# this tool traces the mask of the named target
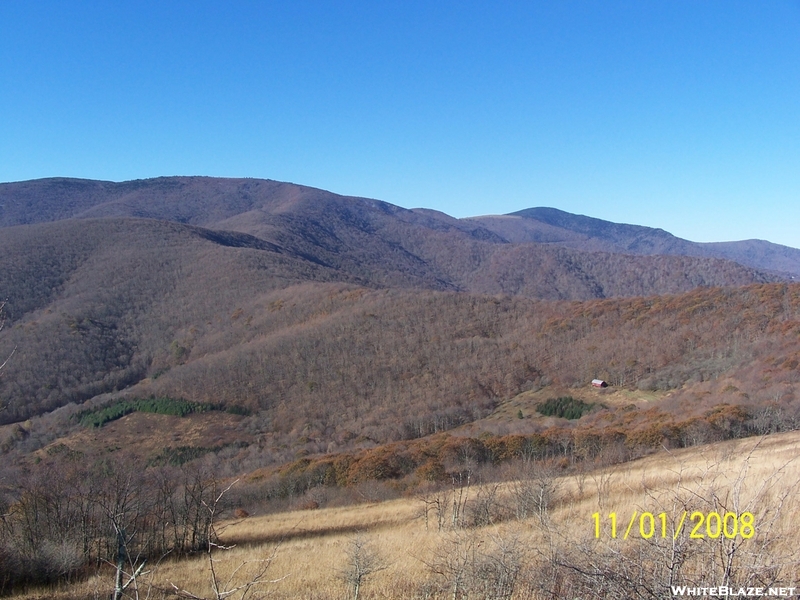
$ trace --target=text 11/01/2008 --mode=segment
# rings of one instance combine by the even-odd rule
[[[682,532],[688,532],[690,539],[716,539],[720,537],[750,539],[755,535],[754,515],[749,512],[738,513],[728,512],[721,514],[716,512],[684,511],[676,525],[669,522],[666,512],[655,513],[634,511],[627,523],[622,539],[627,540],[631,535],[646,539],[656,537],[677,539]],[[618,521],[616,511],[608,514],[605,527],[600,512],[592,514],[595,538],[600,538],[604,535],[609,535],[613,539],[618,538]]]

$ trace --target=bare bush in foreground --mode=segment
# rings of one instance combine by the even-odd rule
[[[367,579],[373,574],[388,568],[388,566],[383,560],[377,551],[367,540],[363,534],[359,533],[350,539],[345,550],[346,560],[345,566],[339,570],[340,577],[350,589],[353,600],[359,600],[361,590]]]

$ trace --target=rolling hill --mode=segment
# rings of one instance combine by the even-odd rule
[[[715,243],[697,243],[679,238],[663,230],[635,225],[620,224],[581,215],[575,215],[552,208],[532,208],[505,215],[477,217],[463,220],[477,226],[486,228],[511,243],[526,243],[531,242],[557,245],[587,251],[595,251],[641,255],[675,255],[699,257],[711,257],[735,261],[740,264],[784,275],[790,278],[800,278],[800,250],[761,240],[751,240]]]
[[[522,299],[575,300],[687,293],[699,287],[739,286],[777,281],[776,276],[725,260],[679,256],[590,252],[538,243],[512,243],[486,228],[430,211],[408,210],[375,200],[339,196],[322,190],[270,181],[181,177],[117,183],[64,179],[51,179],[0,185],[0,288],[7,299],[8,326],[0,338],[0,354],[18,348],[0,383],[5,406],[0,421],[12,422],[128,388],[159,375],[158,392],[244,405],[255,411],[270,409],[276,398],[288,398],[292,408],[314,400],[308,388],[334,386],[325,392],[336,398],[363,397],[367,403],[389,396],[398,408],[419,406],[424,415],[438,411],[470,412],[459,398],[473,398],[479,406],[489,406],[497,397],[515,393],[542,365],[515,357],[524,374],[509,385],[486,369],[502,370],[496,358],[489,361],[477,349],[468,361],[448,366],[432,352],[428,359],[442,368],[427,374],[419,354],[425,343],[453,361],[465,359],[447,348],[480,317],[497,327],[491,295],[515,296],[513,313],[549,312],[535,304],[521,305]],[[428,331],[428,342],[393,325],[373,334],[372,323],[400,323],[409,318],[423,323],[436,318],[444,327]],[[376,372],[370,366],[372,358],[355,358],[361,337],[380,348],[396,348]],[[320,372],[320,351],[334,339],[350,350]],[[480,307],[475,314],[442,307],[465,303]],[[384,427],[375,438],[385,440],[397,435]],[[259,381],[256,395],[241,387]],[[345,301],[349,294],[371,300]],[[466,295],[445,300],[444,292]],[[283,433],[296,429],[294,418]]]
[[[228,500],[243,513],[441,491],[482,479],[470,502],[470,527],[488,525],[496,516],[479,508],[515,464],[576,474],[580,487],[589,468],[631,460],[657,451],[800,428],[800,284],[790,281],[796,252],[760,241],[698,246],[659,230],[610,223],[548,209],[531,209],[515,215],[466,219],[272,181],[179,177],[118,183],[65,179],[0,184],[0,291],[6,318],[0,337],[0,358],[12,356],[0,374],[0,594],[16,585],[57,580],[97,565],[112,564],[117,546],[108,515],[125,515],[142,556],[181,555],[202,549],[208,511],[224,480],[244,478]],[[603,472],[591,471],[600,501]],[[598,390],[588,382],[601,377],[611,386]]]
[[[612,245],[603,253],[531,243],[510,242],[484,226],[431,211],[408,210],[375,200],[347,197],[297,185],[261,180],[176,177],[118,183],[63,179],[50,179],[0,185],[0,225],[5,227],[67,221],[78,227],[76,222],[94,219],[142,218],[165,221],[221,232],[247,234],[284,252],[338,272],[343,280],[357,280],[368,286],[451,290],[489,294],[502,293],[552,299],[577,299],[669,293],[679,293],[700,286],[737,285],[778,280],[775,275],[723,261],[670,256],[634,257]],[[226,242],[218,236],[220,243],[253,245],[253,241]],[[42,230],[30,229],[34,237]]]

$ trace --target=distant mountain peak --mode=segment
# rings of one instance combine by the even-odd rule
[[[427,252],[441,253],[444,237],[434,243],[434,237],[446,235],[448,244],[540,244],[566,247],[578,251],[647,256],[662,255],[728,259],[750,267],[782,275],[800,275],[800,250],[768,243],[740,242],[701,244],[681,239],[662,229],[613,222],[549,207],[528,208],[510,214],[458,219],[427,209],[409,210],[375,199],[344,196],[311,187],[265,179],[176,176],[119,182],[99,181],[63,177],[0,184],[0,227],[58,221],[68,219],[140,217],[188,224],[219,230],[230,230],[252,235],[280,245],[293,244],[299,254],[311,256],[322,248],[340,257],[346,247],[359,256],[355,263],[372,263],[379,272],[378,256],[393,255],[407,262],[399,271],[423,273],[438,280],[446,277]],[[479,265],[496,249],[469,250],[470,260]],[[326,264],[335,264],[334,255],[322,260]]]
[[[662,229],[630,224],[618,223],[588,216],[575,214],[551,207],[536,207],[518,211],[509,214],[529,219],[534,219],[551,225],[597,237],[612,237],[611,231],[618,235],[623,232],[630,236],[646,233],[653,235],[662,235],[671,238],[679,239]]]
[[[786,277],[800,276],[800,250],[764,241],[752,240],[712,243],[699,243],[679,238],[660,228],[618,223],[588,216],[573,214],[553,207],[534,207],[503,215],[490,215],[465,219],[470,222],[484,227],[512,243],[543,243],[568,247],[584,251],[598,251],[639,255],[673,255],[726,259],[754,268],[765,270]]]

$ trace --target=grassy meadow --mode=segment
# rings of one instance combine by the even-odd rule
[[[150,564],[125,591],[129,598],[355,598],[354,573],[362,571],[358,598],[670,598],[670,585],[792,587],[800,580],[800,553],[794,537],[800,469],[800,431],[659,453],[610,468],[569,473],[532,466],[528,477],[496,484],[450,486],[391,501],[233,519],[229,510],[216,521],[219,545],[211,553],[178,560],[165,557],[157,564]],[[11,597],[21,600],[52,598],[112,598],[115,572],[106,564],[83,578],[55,589],[32,589]],[[740,516],[748,512],[753,515],[751,536]],[[612,538],[610,513],[617,514],[616,538]],[[703,513],[705,522],[689,537],[699,520],[693,513]],[[600,535],[597,539],[595,513],[599,513]],[[685,512],[684,524],[676,537],[675,530]]]

